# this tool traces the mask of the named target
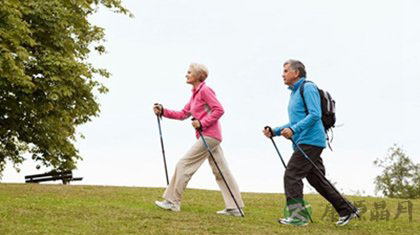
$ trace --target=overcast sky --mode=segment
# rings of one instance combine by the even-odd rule
[[[271,142],[260,133],[265,125],[278,126],[288,122],[287,108],[290,92],[282,81],[282,64],[289,58],[300,59],[306,66],[308,79],[330,92],[336,101],[338,124],[344,124],[334,130],[333,152],[324,149],[323,157],[328,177],[340,189],[349,194],[360,192],[370,195],[374,193],[374,177],[380,174],[380,169],[374,167],[373,162],[376,158],[385,157],[388,149],[395,143],[400,145],[415,162],[420,162],[420,151],[418,145],[420,138],[420,94],[419,90],[420,66],[420,2],[416,0],[359,0],[345,1],[323,0],[316,1],[222,0],[143,0],[124,2],[136,17],[131,18],[102,10],[91,20],[106,29],[106,45],[109,53],[104,56],[92,55],[91,61],[98,66],[108,68],[113,76],[104,82],[110,90],[108,94],[98,96],[102,111],[100,116],[78,130],[87,137],[76,144],[84,158],[73,175],[85,178],[79,184],[161,187],[166,185],[156,117],[152,111],[152,103],[159,102],[169,108],[179,110],[189,101],[191,86],[185,83],[185,74],[191,61],[208,65],[210,73],[206,82],[215,92],[226,111],[221,120],[225,156],[241,190],[247,192],[283,192],[283,167]],[[173,174],[176,163],[195,141],[194,131],[189,120],[181,121],[163,119],[162,125],[169,175]],[[219,189],[206,161],[189,183],[189,188]],[[24,175],[44,172],[36,170],[30,159],[22,167],[22,172],[17,174],[9,163],[4,173],[3,182],[24,182]],[[289,159],[292,152],[291,143],[279,137],[275,139],[285,160]],[[311,192],[310,187],[305,187],[305,192]]]

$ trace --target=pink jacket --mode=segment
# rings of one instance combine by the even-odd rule
[[[192,96],[189,101],[185,106],[182,111],[176,111],[170,110],[165,108],[163,112],[163,116],[167,118],[175,119],[179,120],[183,120],[191,116],[199,120],[202,126],[202,131],[203,135],[217,139],[217,140],[222,141],[221,129],[218,119],[224,114],[224,110],[222,106],[217,99],[213,90],[209,87],[205,85],[205,82],[202,82],[196,89],[192,88]],[[199,134],[196,130],[196,137],[199,138]]]

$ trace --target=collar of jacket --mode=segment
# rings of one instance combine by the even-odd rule
[[[197,92],[198,94],[198,92],[205,84],[205,82],[201,82],[197,88],[192,88],[192,92],[194,96]]]
[[[300,86],[306,78],[304,77],[302,77],[292,85],[287,88],[291,90],[293,91],[296,91]]]

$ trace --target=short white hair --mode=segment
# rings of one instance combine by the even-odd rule
[[[208,72],[209,74],[207,67],[205,65],[197,63],[191,63],[190,66],[191,69],[194,74],[201,82],[205,81],[208,76]]]
[[[306,70],[304,65],[301,61],[292,59],[290,59],[286,61],[283,66],[289,64],[291,69],[294,71],[298,71],[299,73],[299,77],[306,77]]]

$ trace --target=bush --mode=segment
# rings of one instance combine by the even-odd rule
[[[383,159],[375,159],[374,164],[378,167],[383,168],[382,175],[377,176],[375,179],[375,192],[381,192],[384,196],[392,198],[408,198],[412,199],[416,198],[420,198],[420,164],[413,163],[411,160],[400,147],[395,144],[388,150],[388,155]]]

